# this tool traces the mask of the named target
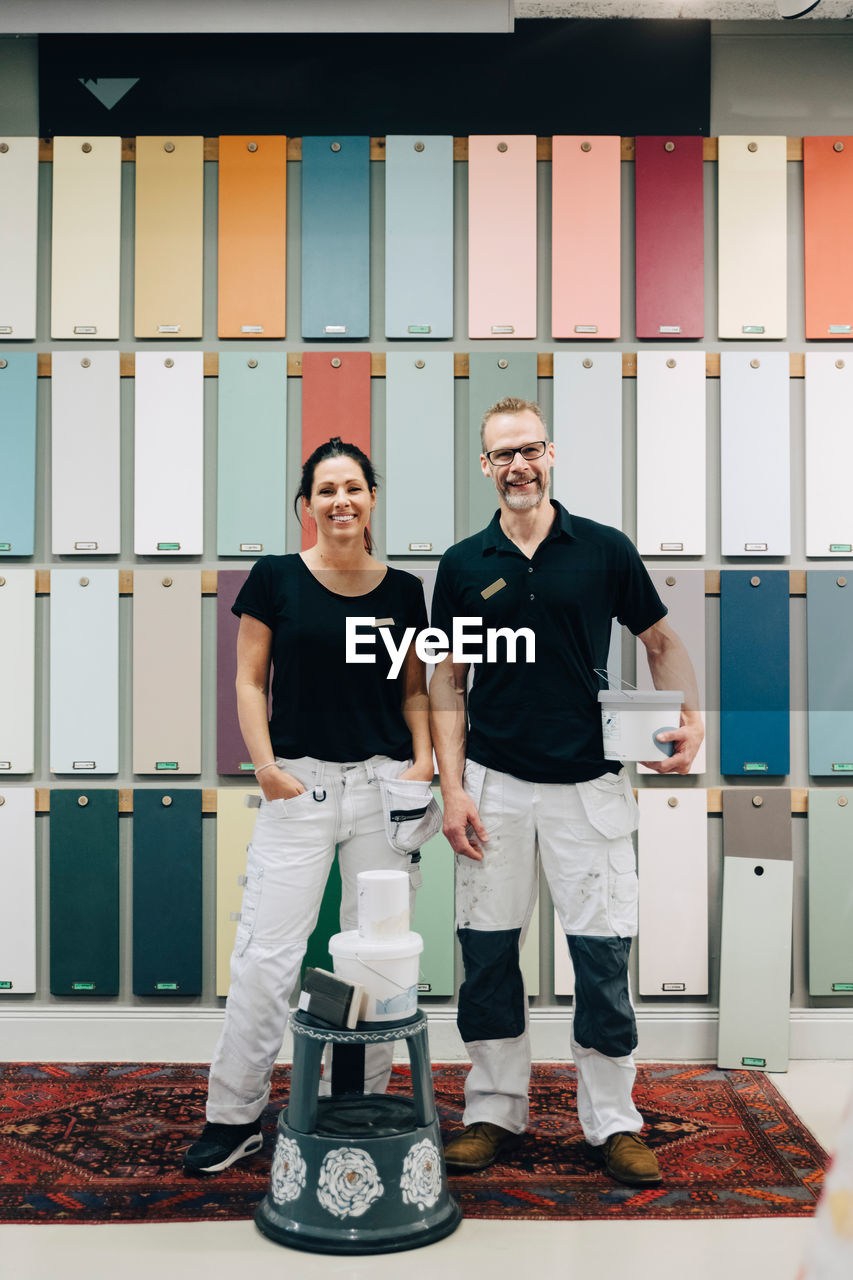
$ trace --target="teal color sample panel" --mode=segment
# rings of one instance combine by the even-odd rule
[[[370,307],[369,251],[370,215],[370,157],[368,136],[302,137],[302,336],[307,339],[363,339],[369,337]]]
[[[50,992],[57,996],[116,996],[119,990],[119,867],[118,790],[97,789],[86,791],[55,789],[50,795]]]
[[[491,520],[499,504],[493,479],[482,474],[480,463],[480,424],[484,412],[498,401],[508,396],[536,401],[538,397],[538,381],[537,376],[538,358],[535,352],[484,352],[472,353],[469,358],[469,437],[468,526],[459,536],[470,535],[485,527]]]
[[[454,959],[455,941],[454,918],[454,854],[444,835],[440,832],[421,848],[420,866],[422,885],[417,893],[411,928],[424,938],[424,950],[420,958],[419,979],[419,990],[421,994],[433,996],[452,996],[454,992]],[[435,787],[436,800],[441,803],[440,791]]]
[[[807,635],[809,775],[841,777],[853,776],[853,677],[849,657],[849,638],[853,631],[853,580],[832,570],[807,572]]]
[[[386,552],[388,556],[441,555],[454,541],[453,481],[454,431],[454,358],[452,352],[389,352],[386,357]],[[413,474],[419,479],[415,486],[410,483]]]
[[[808,950],[809,994],[815,996],[850,996],[853,992],[853,804],[849,804],[850,792],[825,789],[811,789],[808,796]]]
[[[385,335],[390,339],[445,339],[453,337],[453,137],[445,136],[390,135],[386,137],[385,162]]]
[[[230,352],[219,355],[218,406],[217,555],[232,557],[284,553],[287,498],[286,475],[286,355],[277,353],[246,354]]]
[[[721,773],[757,777],[788,774],[790,765],[789,580],[787,571],[763,571],[758,574],[747,571],[721,571],[720,640]]]
[[[34,554],[37,372],[37,356],[35,352],[0,354],[0,556],[28,556]]]
[[[140,996],[178,996],[199,995],[202,991],[202,796],[201,790],[145,790],[134,791],[133,839],[133,993]]]

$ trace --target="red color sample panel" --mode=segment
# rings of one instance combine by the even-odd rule
[[[369,456],[371,445],[371,357],[369,352],[336,352],[315,351],[303,353],[302,373],[302,462],[321,444],[336,436],[347,442],[353,443]],[[303,514],[302,549],[312,546],[316,539],[316,527],[312,519]]]
[[[535,338],[537,283],[536,139],[535,135],[479,136],[469,137],[468,269],[469,301],[469,338]]]
[[[620,250],[621,138],[614,136],[564,136],[553,137],[552,166],[552,337],[577,339],[616,338],[620,337]]]
[[[704,224],[703,201],[703,138],[696,136],[637,136],[635,147],[636,321],[636,336],[641,339],[657,339],[663,337],[700,338],[704,337]]]
[[[853,137],[803,137],[805,310],[805,335],[807,339],[850,339],[853,335],[853,249],[850,232],[853,221]]]

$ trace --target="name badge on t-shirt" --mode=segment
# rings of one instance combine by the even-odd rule
[[[503,578],[499,578],[481,591],[481,595],[484,600],[489,598],[507,585]]]
[[[386,618],[376,618],[373,625],[377,628],[385,626],[395,626],[394,620],[391,616]]]

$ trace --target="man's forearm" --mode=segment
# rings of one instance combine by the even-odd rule
[[[697,683],[693,666],[684,644],[678,636],[673,634],[659,648],[647,650],[648,663],[655,689],[679,689],[683,691],[683,711],[686,716],[692,717],[701,715]]]
[[[447,663],[451,670],[444,670],[444,663],[435,669],[430,685],[430,723],[434,749],[438,765],[442,794],[446,795],[461,789],[465,758],[466,724],[465,693],[464,676],[460,685],[452,670],[452,664]]]

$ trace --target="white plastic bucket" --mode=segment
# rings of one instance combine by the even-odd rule
[[[420,934],[409,932],[395,939],[369,940],[362,938],[357,929],[331,936],[328,946],[333,959],[334,973],[346,981],[363,985],[369,993],[364,1021],[396,1021],[413,1015],[417,1008],[419,960],[424,944]]]
[[[375,870],[358,873],[357,881],[358,932],[362,939],[375,941],[397,939],[408,934],[410,925],[409,896],[410,882],[407,872],[396,870]]]
[[[606,759],[625,761],[648,761],[673,754],[674,743],[659,743],[656,734],[678,727],[684,695],[680,690],[601,690],[597,695],[601,707],[604,754]]]

